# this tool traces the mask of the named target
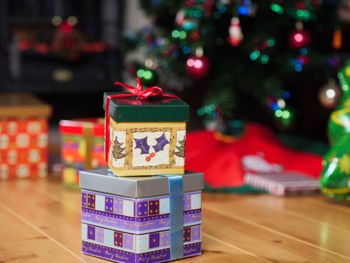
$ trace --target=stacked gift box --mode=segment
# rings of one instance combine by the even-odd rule
[[[108,162],[109,169],[81,171],[79,184],[82,189],[82,253],[89,255],[118,262],[162,262],[184,258],[201,254],[201,191],[203,187],[203,173],[184,171],[186,129],[189,113],[189,106],[175,95],[165,94],[158,88],[143,91],[140,81],[137,88],[121,84],[127,88],[130,93],[105,93],[104,99],[106,135],[105,142],[105,157]]]
[[[79,179],[79,171],[86,170],[97,169],[106,167],[106,163],[104,159],[104,120],[100,118],[88,118],[90,119],[67,120],[63,120],[59,123],[62,140],[61,151],[61,156],[63,167],[62,174],[64,185],[70,188],[74,187],[78,187]]]
[[[43,177],[47,176],[48,164],[48,118],[51,114],[52,109],[50,105],[46,104],[37,98],[30,94],[8,94],[0,94],[0,179],[38,177]]]

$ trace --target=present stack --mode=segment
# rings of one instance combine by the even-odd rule
[[[175,95],[164,93],[158,86],[143,90],[139,78],[137,88],[118,83],[126,88],[131,93],[104,93],[104,106],[106,114],[105,157],[110,169],[104,169],[80,172],[80,186],[82,190],[82,250],[83,254],[89,255],[117,262],[164,262],[193,256],[201,254],[201,191],[203,187],[203,173],[184,171],[186,131],[186,123],[189,117],[189,106]]]
[[[52,109],[50,105],[46,104],[34,96],[29,94],[2,93],[0,96],[0,179],[37,177],[45,177],[48,172],[48,119],[51,115]]]

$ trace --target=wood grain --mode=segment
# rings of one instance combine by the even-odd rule
[[[241,263],[276,262],[286,263],[299,262],[350,262],[350,206],[337,204],[320,195],[303,197],[292,197],[284,198],[267,195],[243,195],[215,194],[203,193],[203,256],[181,260],[181,262],[234,262]],[[81,255],[81,208],[80,193],[65,190],[60,181],[51,178],[46,180],[18,180],[0,182],[0,263],[27,262],[107,262],[93,257]]]

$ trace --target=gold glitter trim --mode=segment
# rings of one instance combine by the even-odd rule
[[[149,122],[139,122],[119,123],[115,122],[111,117],[110,119],[110,125],[112,128],[112,130],[117,132],[122,131],[126,132],[125,151],[126,156],[125,159],[125,163],[124,167],[113,167],[110,162],[109,164],[113,171],[117,172],[122,171],[128,170],[141,171],[141,170],[146,171],[164,169],[176,169],[177,171],[184,166],[175,166],[175,152],[177,140],[177,132],[182,130],[186,131],[186,122],[159,122],[155,123]],[[146,132],[150,133],[157,132],[170,132],[169,149],[169,164],[162,164],[151,166],[134,166],[132,165],[134,145],[133,138],[133,133]],[[114,141],[112,146],[114,148]],[[150,174],[149,171],[145,173]]]

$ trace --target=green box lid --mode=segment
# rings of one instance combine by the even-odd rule
[[[135,96],[119,98],[112,98],[110,102],[108,113],[116,122],[180,122],[189,121],[189,105],[179,98],[170,98],[164,97],[150,98],[146,100],[141,100]],[[106,111],[106,104],[107,96],[117,94],[125,94],[118,92],[105,92],[104,95],[103,107]]]

